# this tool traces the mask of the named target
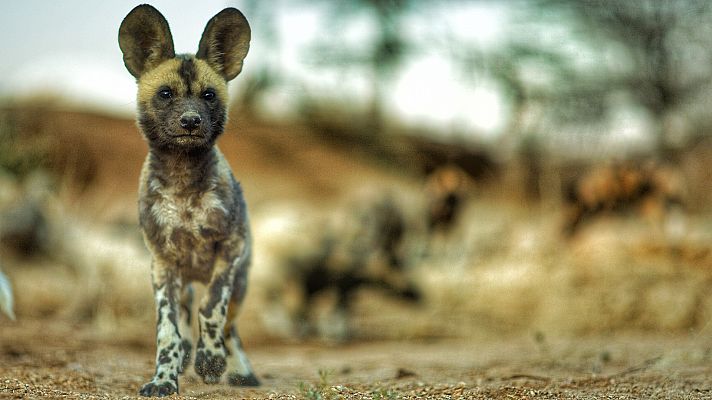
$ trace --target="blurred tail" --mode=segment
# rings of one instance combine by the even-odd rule
[[[0,310],[6,314],[10,319],[15,320],[15,315],[13,309],[13,296],[12,289],[10,283],[4,274],[0,270]]]

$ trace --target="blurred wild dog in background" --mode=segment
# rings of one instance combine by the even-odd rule
[[[592,169],[574,181],[567,187],[564,208],[563,234],[569,238],[575,236],[588,221],[607,213],[635,213],[648,219],[667,234],[676,234],[680,232],[666,232],[678,229],[679,215],[684,209],[683,201],[684,195],[683,181],[679,173],[671,167],[653,162],[638,163],[628,162],[615,162]]]
[[[406,248],[407,222],[400,207],[390,195],[379,194],[360,198],[325,218],[315,215],[306,216],[293,211],[281,215],[273,209],[260,227],[262,236],[269,239],[261,253],[273,259],[261,263],[258,279],[262,281],[258,286],[266,289],[264,296],[271,310],[263,314],[267,329],[280,336],[301,338],[315,336],[334,341],[344,341],[352,336],[349,320],[355,298],[361,289],[368,288],[376,289],[393,297],[414,303],[420,299],[421,293],[410,274],[411,258]]]
[[[455,224],[460,216],[463,208],[467,192],[472,184],[471,180],[462,169],[454,165],[444,165],[435,169],[427,176],[424,190],[427,203],[427,226],[429,233],[442,232],[448,232]]]
[[[163,396],[178,393],[178,375],[188,366],[191,351],[192,281],[202,282],[208,288],[199,308],[198,317],[200,336],[196,346],[195,370],[206,383],[217,383],[226,370],[230,385],[259,385],[242,347],[236,324],[236,317],[246,292],[248,269],[251,257],[251,238],[246,207],[240,184],[236,181],[227,162],[215,145],[217,138],[223,133],[227,118],[227,83],[241,72],[250,41],[250,28],[244,16],[235,8],[226,8],[208,22],[199,43],[197,55],[175,54],[172,37],[167,21],[156,9],[148,5],[139,5],[126,16],[119,29],[119,42],[126,68],[138,81],[138,124],[150,148],[141,175],[139,194],[139,217],[146,244],[152,254],[152,279],[157,310],[157,348],[155,376],[139,390],[143,396]]]
[[[425,218],[426,247],[424,256],[433,259],[446,260],[451,263],[461,262],[467,253],[463,244],[467,224],[461,223],[471,202],[471,196],[475,183],[471,176],[457,165],[447,163],[437,167],[426,176],[423,189],[424,211],[421,217]]]

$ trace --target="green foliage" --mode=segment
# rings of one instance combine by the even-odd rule
[[[301,382],[298,385],[299,392],[303,399],[308,400],[338,400],[344,398],[332,388],[329,382],[331,375],[333,375],[333,371],[323,369],[319,369],[318,373],[319,377],[319,382],[312,384]]]
[[[311,383],[299,382],[298,387],[299,394],[302,399],[309,400],[342,400],[349,397],[343,391],[345,388],[341,386],[335,386],[330,383],[334,371],[323,369],[318,370],[319,379],[317,383]],[[397,392],[389,388],[383,387],[379,387],[374,390],[370,391],[369,394],[373,400],[395,400],[399,398]]]
[[[372,392],[371,393],[372,398],[375,400],[394,400],[398,399],[397,393],[394,391],[390,389],[384,388],[378,388],[378,389]]]

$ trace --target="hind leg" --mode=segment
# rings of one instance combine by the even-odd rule
[[[187,283],[182,290],[180,302],[179,325],[179,330],[182,336],[181,347],[183,350],[183,357],[179,371],[179,373],[183,373],[189,365],[191,359],[192,345],[192,308],[194,296],[193,286]]]
[[[244,351],[242,345],[238,332],[237,325],[237,317],[246,289],[246,276],[237,276],[232,296],[229,303],[227,322],[225,326],[225,343],[227,351],[227,375],[228,383],[235,386],[259,386],[260,384]]]

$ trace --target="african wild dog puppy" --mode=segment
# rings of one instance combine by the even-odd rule
[[[568,187],[565,207],[563,232],[566,237],[572,237],[579,231],[584,223],[604,213],[621,213],[631,211],[637,212],[662,225],[673,209],[683,209],[683,187],[680,177],[670,168],[650,162],[642,164],[630,162],[615,162],[592,170],[577,179]]]
[[[139,192],[139,215],[145,241],[152,254],[152,279],[157,309],[157,350],[155,376],[139,390],[143,396],[163,396],[178,392],[178,376],[188,365],[192,348],[190,333],[192,292],[191,281],[197,281],[206,285],[207,291],[199,306],[198,321],[200,336],[196,345],[195,370],[206,383],[216,383],[226,370],[228,382],[234,385],[259,385],[243,350],[234,320],[245,294],[251,252],[251,238],[242,190],[215,144],[226,123],[227,83],[240,73],[250,43],[250,28],[244,16],[234,8],[224,9],[208,22],[195,55],[175,54],[172,37],[167,21],[156,9],[148,5],[139,5],[127,15],[119,28],[119,42],[126,68],[137,79],[138,124],[149,145],[149,151],[142,170]]]

